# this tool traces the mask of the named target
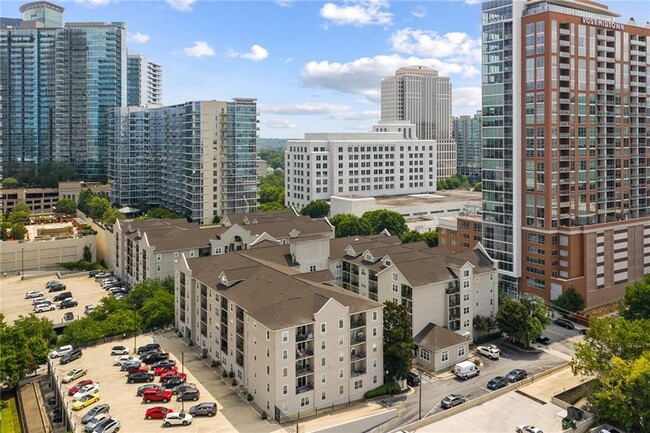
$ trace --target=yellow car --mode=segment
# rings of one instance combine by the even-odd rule
[[[100,396],[98,392],[95,394],[85,395],[78,400],[74,402],[73,401],[72,408],[74,410],[81,410],[88,406],[89,406],[96,402],[100,400]]]

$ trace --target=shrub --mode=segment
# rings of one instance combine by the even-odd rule
[[[262,420],[266,420],[268,418],[268,414],[264,411],[263,411],[261,416]]]
[[[232,370],[228,372],[228,376],[231,378],[234,378],[235,375],[234,370],[233,372]]]
[[[253,401],[254,398],[252,394],[250,393],[248,393],[247,396],[247,401]]]
[[[395,382],[388,382],[376,388],[365,393],[364,396],[365,399],[371,399],[382,396],[386,395],[390,395],[400,393],[401,389],[399,384]]]
[[[224,378],[228,377],[228,372],[224,370],[222,376]]]
[[[221,365],[220,361],[216,360],[212,360],[211,366],[214,367],[219,367]]]
[[[231,382],[232,386],[237,386],[237,380],[234,378],[233,377]]]

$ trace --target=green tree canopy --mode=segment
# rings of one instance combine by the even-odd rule
[[[405,232],[408,230],[404,217],[400,214],[396,212],[384,209],[378,209],[380,210],[368,211],[362,215],[362,219],[366,221],[370,226],[376,235],[385,229],[387,229],[391,235],[401,236]]]
[[[16,188],[19,184],[19,183],[15,178],[9,177],[7,177],[2,179],[2,184],[3,188],[5,188],[9,189]]]
[[[419,242],[424,240],[423,233],[421,233],[416,230],[406,230],[400,237],[400,239],[402,243],[410,243]]]
[[[261,159],[266,161],[269,166],[275,169],[279,168],[284,169],[284,151],[280,150],[270,149],[260,149],[258,153]]]
[[[13,224],[10,227],[9,237],[14,238],[12,239],[20,240],[24,239],[27,232],[27,231],[23,224],[17,222]]]
[[[89,216],[93,219],[99,221],[102,217],[106,211],[106,210],[110,208],[110,204],[109,200],[103,197],[93,196],[88,202],[88,206]]]
[[[621,302],[619,309],[619,313],[625,318],[629,320],[636,320],[643,319],[650,320],[650,273],[641,281],[638,281],[626,288],[626,293]]]
[[[116,220],[122,221],[126,219],[125,215],[116,208],[110,207],[104,212],[100,221],[107,227],[111,227],[115,224]]]
[[[384,366],[387,380],[398,379],[405,379],[412,366],[413,349],[412,330],[412,324],[411,319],[405,306],[391,302],[386,302],[383,315]]]
[[[555,299],[552,303],[556,307],[564,312],[569,312],[573,313],[584,310],[585,304],[585,300],[583,296],[572,286],[571,286]]]
[[[92,191],[88,188],[82,188],[79,195],[78,205],[78,209],[85,213],[87,216],[89,213],[89,204],[91,199],[95,196]]]
[[[259,201],[261,204],[270,203],[284,204],[284,188],[268,184],[260,185],[259,192]]]
[[[12,224],[17,223],[23,223],[28,220],[31,213],[31,209],[27,204],[23,203],[16,203],[13,208],[13,209],[7,218],[7,221]]]
[[[158,219],[176,219],[183,217],[179,214],[163,207],[155,207],[148,210],[147,215],[148,217]]]
[[[257,210],[261,212],[267,212],[281,210],[286,208],[278,202],[270,202],[268,203],[264,203],[257,206]]]
[[[330,205],[324,200],[315,200],[310,202],[299,212],[303,215],[307,215],[313,218],[320,218],[328,216],[330,209]]]
[[[479,181],[474,184],[474,191],[478,192],[482,192],[482,183],[483,182]]]
[[[61,213],[73,216],[76,214],[77,206],[76,202],[71,199],[64,198],[58,200],[55,206],[58,213]]]
[[[423,239],[427,244],[428,246],[433,248],[438,246],[438,228],[435,229],[427,232],[423,234]]]
[[[495,319],[498,328],[513,340],[528,346],[530,342],[542,334],[546,324],[551,323],[544,303],[533,298],[522,297],[519,302],[509,298],[500,306]]]
[[[373,233],[371,226],[364,220],[351,214],[338,214],[329,219],[331,224],[335,226],[335,236],[338,237],[369,235]]]

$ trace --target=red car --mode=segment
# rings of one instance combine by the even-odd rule
[[[138,367],[134,367],[127,370],[126,369],[127,375],[132,373],[141,372],[148,372],[149,368],[146,364],[143,364]]]
[[[172,409],[159,406],[155,406],[146,410],[145,417],[145,419],[149,420],[154,419],[162,419],[169,413],[170,413],[174,411]]]
[[[178,373],[174,371],[169,371],[165,373],[163,373],[160,377],[160,382],[163,383],[173,378],[178,378],[184,380],[186,379],[186,374],[182,373]]]
[[[159,376],[167,372],[174,372],[174,373],[178,371],[178,367],[174,366],[161,366],[163,367],[158,367],[154,369],[154,375]]]
[[[172,396],[172,392],[168,390],[164,391],[159,389],[146,389],[143,395],[143,402],[150,403],[156,401],[162,401],[164,404],[171,400]]]
[[[69,389],[68,394],[68,395],[72,396],[73,395],[80,390],[83,386],[91,384],[93,384],[93,380],[82,380]]]

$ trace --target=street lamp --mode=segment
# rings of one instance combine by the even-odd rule
[[[419,391],[419,408],[418,406],[419,420],[423,419],[422,418],[422,413],[421,415],[422,409],[422,388],[423,384],[422,383],[421,372],[422,371],[418,370],[419,380],[419,387],[418,385]]]
[[[24,247],[21,247],[21,280],[22,280],[24,273]]]
[[[182,376],[184,373],[184,352],[181,352],[181,377],[184,377]],[[185,399],[182,399],[182,406],[181,413],[184,413],[184,407]]]
[[[134,314],[134,336],[133,347],[133,355],[135,355],[137,351],[137,346],[136,342],[137,334],[137,315],[138,317],[137,311],[133,310]]]

